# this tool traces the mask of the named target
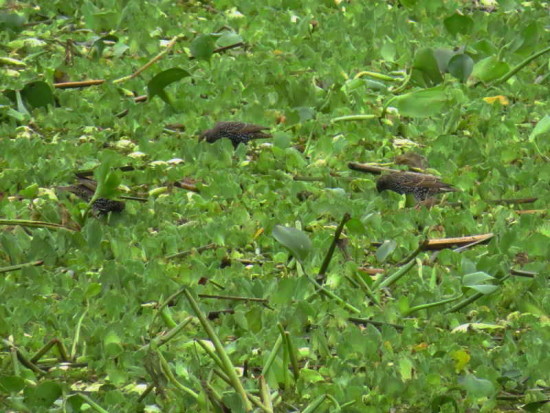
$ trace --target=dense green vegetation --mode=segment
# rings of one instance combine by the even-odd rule
[[[0,212],[0,411],[46,411],[302,411],[306,412],[461,411],[538,410],[550,399],[549,263],[550,225],[548,221],[550,132],[548,1],[347,1],[319,0],[118,1],[114,0],[17,2],[0,0]],[[416,207],[399,193],[376,193],[375,176],[350,170],[347,162],[375,163],[396,168],[394,157],[412,150],[427,157],[430,171],[460,189],[432,208]],[[197,133],[224,119],[270,125],[275,138],[233,148],[226,138],[213,144],[197,140]],[[97,216],[86,202],[55,187],[76,183],[75,172],[91,169],[99,185],[94,196],[118,199],[123,195],[145,198],[145,202],[128,200],[122,213]],[[426,239],[491,234],[489,241],[465,248],[435,251],[419,248]],[[105,79],[75,88],[58,83]],[[527,204],[494,200],[536,198]]]

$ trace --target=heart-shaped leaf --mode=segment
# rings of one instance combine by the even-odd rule
[[[171,100],[165,90],[167,86],[186,77],[190,76],[189,72],[180,68],[172,68],[161,72],[156,75],[149,81],[148,86],[148,93],[150,99],[157,95],[164,101],[169,104],[171,104]]]
[[[468,78],[472,72],[474,64],[474,62],[472,58],[466,54],[457,54],[451,58],[448,65],[448,69],[449,73],[459,80],[464,83]]]

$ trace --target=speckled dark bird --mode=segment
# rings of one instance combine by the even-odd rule
[[[417,201],[423,201],[437,194],[448,192],[455,192],[458,190],[450,185],[443,183],[439,177],[430,175],[405,172],[391,172],[393,173],[382,175],[377,181],[376,187],[378,191],[390,190],[402,194],[413,194]]]
[[[76,195],[88,203],[91,200],[95,192],[97,184],[94,180],[86,178],[79,177],[78,184],[67,186],[61,186],[56,188],[58,189],[68,191]],[[124,202],[103,198],[99,198],[93,202],[92,209],[96,212],[101,215],[111,212],[120,212],[124,210],[125,206]]]
[[[268,127],[240,122],[219,122],[212,128],[201,133],[201,138],[211,143],[223,138],[229,138],[236,149],[239,143],[247,144],[250,140],[257,139],[271,138],[272,135],[262,131],[270,129]]]

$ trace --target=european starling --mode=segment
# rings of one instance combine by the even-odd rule
[[[88,203],[91,200],[95,192],[97,185],[95,181],[87,178],[79,178],[79,184],[61,187],[56,187],[59,189],[68,191],[76,195]],[[99,198],[93,202],[92,209],[99,214],[102,215],[112,212],[120,212],[124,210],[125,206],[124,202],[112,200],[104,198]]]
[[[436,176],[406,172],[394,172],[381,176],[377,181],[376,187],[379,192],[386,190],[390,190],[402,194],[413,194],[417,201],[423,201],[430,197],[440,193],[458,191],[450,185],[441,182],[440,178]]]
[[[212,143],[222,138],[229,138],[236,149],[239,143],[247,144],[251,140],[269,138],[273,135],[262,131],[269,129],[268,127],[240,122],[218,122],[213,128],[202,132],[201,139],[205,139],[207,142]]]

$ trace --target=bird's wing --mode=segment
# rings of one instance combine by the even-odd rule
[[[245,133],[251,133],[249,134],[261,132],[264,130],[268,130],[269,128],[264,126],[252,124],[243,124],[240,128],[240,132]]]
[[[403,181],[412,186],[420,187],[434,190],[454,192],[456,189],[450,185],[442,182],[440,178],[436,176],[432,176],[423,174],[412,174],[408,173],[403,176]]]
[[[426,176],[422,176],[419,185],[420,186],[438,191],[455,192],[456,190],[454,187],[441,181],[439,177],[434,176],[432,177]]]

